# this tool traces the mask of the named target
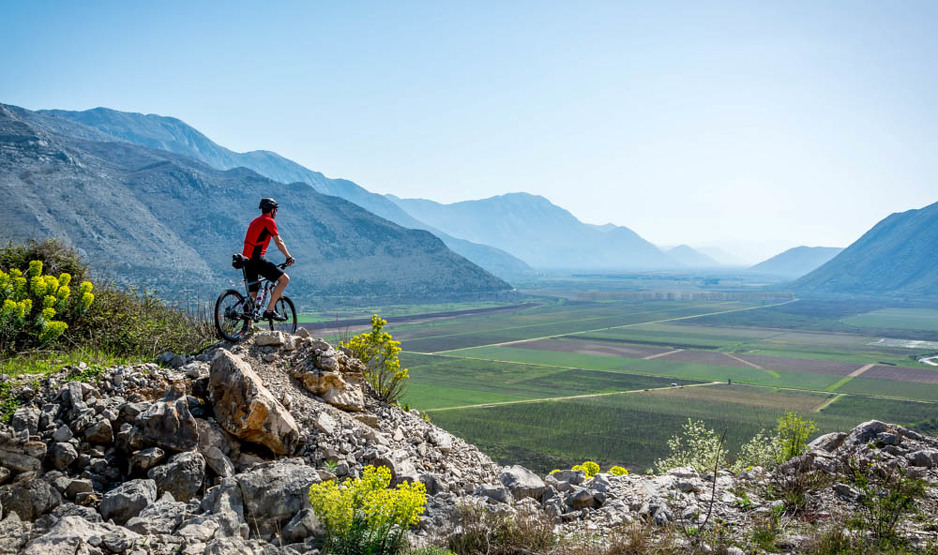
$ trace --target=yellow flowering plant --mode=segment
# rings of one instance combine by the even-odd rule
[[[92,283],[86,281],[81,283],[78,298],[72,298],[70,287],[71,275],[65,272],[57,276],[43,275],[43,261],[31,260],[25,275],[19,268],[10,268],[8,273],[0,270],[0,354],[27,344],[47,345],[63,334],[68,327],[67,321],[74,321],[87,311],[94,299]]]
[[[331,481],[314,484],[309,488],[309,499],[315,513],[323,522],[327,530],[326,552],[347,555],[395,555],[401,553],[406,546],[406,532],[409,527],[418,523],[421,515],[425,510],[426,492],[424,485],[418,482],[400,484],[390,490],[391,472],[387,467],[366,466],[360,479],[347,479],[341,485]]]
[[[403,395],[406,384],[405,380],[409,379],[408,369],[401,367],[398,356],[401,351],[400,342],[393,339],[390,333],[382,331],[387,322],[374,314],[371,318],[372,330],[351,338],[348,342],[340,342],[341,346],[350,350],[359,359],[366,364],[365,378],[372,387],[378,399],[390,403],[397,403]]]

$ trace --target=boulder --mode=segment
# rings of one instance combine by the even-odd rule
[[[299,543],[313,536],[320,536],[324,534],[325,530],[322,524],[311,508],[305,508],[296,514],[287,524],[283,529],[281,536],[284,542],[289,543]]]
[[[534,473],[523,466],[515,465],[505,469],[500,475],[499,479],[502,484],[509,489],[515,499],[519,499],[527,497],[537,499],[539,499],[546,489],[546,485],[543,480]]]
[[[157,487],[155,481],[151,479],[136,479],[124,483],[104,494],[99,507],[99,511],[105,521],[112,519],[121,525],[136,516],[148,505],[157,500]]]
[[[244,540],[238,537],[224,537],[214,539],[208,543],[204,551],[204,555],[254,555],[254,551],[251,548]]]
[[[40,410],[32,407],[24,407],[16,410],[13,415],[10,424],[14,431],[18,434],[25,432],[27,436],[34,436],[38,434],[40,415]]]
[[[64,470],[74,462],[79,456],[77,449],[70,443],[59,442],[54,444],[49,452],[49,457],[54,467],[59,470]]]
[[[249,472],[239,474],[235,478],[240,486],[244,501],[245,517],[252,527],[256,527],[260,537],[269,537],[280,530],[301,509],[308,507],[308,491],[311,484],[320,482],[318,473],[315,469],[303,463],[301,459],[289,459],[259,465]]]
[[[157,465],[165,456],[165,452],[158,447],[152,447],[138,451],[132,455],[131,461],[132,469],[136,470],[147,471]]]
[[[175,535],[182,538],[191,543],[202,543],[210,541],[214,536],[216,531],[219,527],[217,519],[212,515],[206,516],[198,516],[182,522],[175,531]]]
[[[297,378],[309,392],[320,397],[327,403],[343,410],[358,412],[364,409],[365,401],[361,386],[361,376],[357,374],[343,374],[337,371],[324,371],[319,369],[305,370],[301,369],[292,373],[293,377]]]
[[[215,418],[224,430],[242,440],[263,445],[276,454],[289,454],[299,441],[299,429],[291,414],[279,403],[263,384],[260,378],[245,361],[221,348],[212,362],[208,389],[214,408]]]
[[[143,509],[139,515],[128,520],[125,527],[139,534],[171,534],[182,522],[185,514],[186,504],[175,500],[171,494],[166,492],[159,500]]]
[[[149,470],[147,476],[156,482],[159,495],[169,492],[174,499],[183,502],[187,502],[195,496],[201,488],[204,480],[206,463],[204,457],[199,452],[184,452],[173,456],[167,464],[155,467]]]
[[[220,484],[206,491],[201,503],[202,512],[211,512],[217,529],[214,534],[217,538],[234,536],[248,538],[249,529],[245,519],[243,495],[238,481],[234,478],[221,479]]]
[[[506,487],[500,484],[479,484],[476,488],[473,494],[486,498],[489,503],[499,503],[510,504],[514,502],[511,494]]]
[[[0,504],[6,514],[15,512],[22,521],[32,521],[49,512],[62,503],[61,494],[46,481],[38,478],[28,478],[15,483],[0,487]]]
[[[109,444],[113,442],[114,436],[111,424],[105,417],[99,416],[97,421],[85,430],[85,437],[88,442],[94,444]]]
[[[198,429],[195,419],[189,410],[187,399],[184,390],[179,387],[172,387],[160,401],[154,403],[136,417],[135,422],[145,440],[162,448],[178,452],[191,450],[198,445]]]
[[[938,450],[932,449],[923,449],[908,454],[907,459],[910,465],[915,467],[932,468],[938,466]]]
[[[61,555],[65,553],[87,554],[100,553],[119,553],[128,549],[139,539],[138,535],[119,526],[103,523],[92,523],[78,516],[67,516],[60,519],[45,533],[31,541],[23,551],[23,555]],[[102,547],[104,551],[94,547],[95,545]]]
[[[0,554],[11,555],[19,553],[28,540],[30,535],[28,527],[22,522],[17,513],[11,511],[0,524]]]
[[[254,334],[255,345],[260,346],[282,346],[286,343],[287,339],[286,335],[280,331],[267,331]]]
[[[27,472],[38,471],[42,465],[41,459],[24,452],[24,449],[12,446],[0,446],[0,465],[17,472]]]

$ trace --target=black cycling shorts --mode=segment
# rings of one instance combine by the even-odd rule
[[[244,269],[247,281],[249,282],[249,291],[253,293],[259,290],[260,284],[258,281],[259,275],[273,282],[278,281],[285,272],[272,262],[263,258],[258,259],[249,259],[246,263]]]

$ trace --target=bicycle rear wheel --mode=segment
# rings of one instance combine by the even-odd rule
[[[285,321],[276,321],[272,319],[268,320],[271,331],[277,330],[292,334],[295,333],[297,326],[297,320],[295,308],[291,298],[282,295],[275,305],[275,312],[286,317]]]
[[[214,318],[216,329],[220,336],[229,342],[238,342],[248,330],[248,320],[246,316],[245,297],[236,290],[227,290],[218,297],[215,305]]]

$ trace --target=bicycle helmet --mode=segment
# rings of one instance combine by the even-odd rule
[[[264,198],[260,200],[259,208],[265,213],[269,212],[278,208],[278,203],[272,198]]]

